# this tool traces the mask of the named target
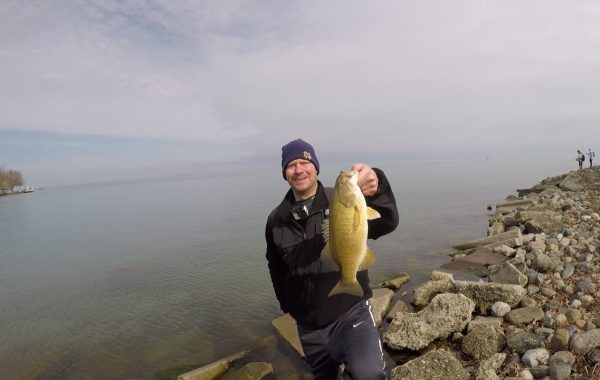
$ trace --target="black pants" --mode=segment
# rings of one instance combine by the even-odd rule
[[[367,301],[361,301],[337,320],[320,330],[307,330],[298,325],[298,330],[303,349],[315,380],[334,380],[339,379],[340,364],[345,364],[344,379],[365,380],[386,379],[385,365],[381,343],[376,325],[371,312],[371,307]]]

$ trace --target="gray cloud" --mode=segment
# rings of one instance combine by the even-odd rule
[[[285,2],[107,1],[77,2],[3,2],[0,6],[0,78],[2,82],[0,128],[238,144],[243,155],[276,150],[286,141],[301,136],[333,150],[369,150],[384,153],[409,153],[417,151],[460,152],[470,149],[497,151],[505,149],[554,149],[565,144],[565,132],[583,141],[599,140],[600,64],[600,4],[592,1],[485,1],[421,2],[297,1]]]

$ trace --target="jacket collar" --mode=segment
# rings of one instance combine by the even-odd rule
[[[329,201],[325,189],[320,181],[316,180],[318,185],[316,194],[312,204],[312,210],[311,214],[322,211],[326,210],[329,206]],[[282,215],[287,216],[291,213],[292,206],[296,201],[292,189],[290,189],[285,196],[280,211]]]

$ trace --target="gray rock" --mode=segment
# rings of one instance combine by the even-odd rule
[[[600,363],[600,350],[594,350],[590,352],[588,356],[588,362],[593,366],[594,366]]]
[[[597,290],[595,285],[591,279],[590,278],[586,278],[586,279],[577,283],[576,287],[576,291],[578,292],[582,292],[586,294],[595,294]]]
[[[407,313],[413,312],[413,310],[411,306],[405,302],[401,300],[397,300],[388,312],[389,313],[385,316],[387,321],[391,321],[395,317],[398,312],[409,312]]]
[[[505,353],[496,353],[489,358],[480,362],[475,374],[475,380],[500,380],[496,373],[504,361],[505,361],[506,355]]]
[[[550,272],[557,266],[557,262],[550,258],[550,257],[543,253],[538,253],[535,257],[535,258],[532,262],[532,266],[535,270],[543,272]]]
[[[499,300],[515,307],[526,295],[527,291],[519,285],[469,281],[449,281],[441,280],[439,281],[429,281],[416,288],[415,287],[412,303],[418,306],[426,306],[435,295],[443,293],[461,293],[474,301],[477,305],[492,305]]]
[[[409,282],[410,282],[411,278],[409,274],[405,273],[402,273],[393,279],[384,282],[380,284],[380,286],[386,288],[394,290],[398,290],[404,285]]]
[[[303,358],[305,358],[305,356],[300,340],[295,319],[288,314],[283,314],[285,315],[279,317],[272,321],[272,325],[275,329],[279,336],[287,343]]]
[[[504,302],[499,301],[495,303],[491,306],[492,315],[500,317],[502,317],[509,312],[510,312],[511,308],[508,304]]]
[[[563,271],[561,273],[561,278],[563,279],[567,279],[571,277],[574,273],[575,269],[575,265],[569,264],[571,265],[567,265]]]
[[[389,308],[391,301],[395,294],[392,290],[384,288],[379,288],[377,289],[373,289],[373,294],[369,301],[372,307],[372,313],[377,327],[381,326],[383,318],[387,312]]]
[[[487,325],[477,325],[471,329],[462,341],[462,351],[470,355],[478,360],[483,360],[489,358],[503,349],[506,344],[504,335],[502,331]]]
[[[541,320],[544,316],[544,313],[542,309],[534,307],[522,307],[524,308],[515,309],[505,315],[505,319],[510,323],[517,326],[523,326],[535,321]]]
[[[523,287],[527,285],[528,278],[512,264],[508,262],[506,262],[500,265],[493,265],[489,267],[489,277],[490,281],[498,283],[510,284],[514,284],[519,285]]]
[[[550,349],[555,352],[562,351],[566,350],[569,346],[569,340],[571,337],[571,335],[567,329],[561,329],[563,328],[554,330],[554,334],[550,340]]]
[[[534,220],[530,220],[525,223],[525,231],[528,233],[538,234],[544,232],[542,225]]]
[[[253,363],[248,363],[241,367],[235,370],[228,372],[223,376],[218,378],[220,380],[260,380],[272,374],[273,374],[273,367],[270,363],[262,362],[251,362]]]
[[[540,348],[536,349],[528,350],[523,356],[521,360],[523,363],[529,367],[536,367],[541,364],[545,364],[549,358],[549,352],[544,348]]]
[[[442,349],[431,351],[430,352],[391,370],[391,380],[420,380],[425,379],[470,380],[470,373],[464,369],[458,359],[451,353]]]
[[[530,368],[529,371],[535,379],[536,378],[542,378],[546,376],[548,376],[549,371],[547,366],[542,365],[538,365],[538,366]]]
[[[585,354],[599,347],[600,347],[600,329],[596,329],[589,331],[582,334],[575,334],[571,339],[571,350],[574,354],[579,355]]]
[[[565,364],[574,365],[576,359],[574,355],[568,351],[559,351],[552,355],[549,360],[548,364],[550,365],[559,364]]]
[[[521,231],[517,229],[518,230],[511,230],[495,235],[480,239],[467,242],[457,245],[453,246],[454,249],[461,251],[483,246],[487,247],[491,247],[500,246],[504,244],[512,247],[516,246],[515,241],[518,240],[522,242],[522,236]]]
[[[569,379],[571,371],[571,365],[567,364],[557,364],[549,367],[549,376],[554,380],[565,380]]]
[[[551,298],[555,296],[556,295],[556,291],[553,290],[548,288],[541,288],[541,294],[545,296],[546,297]]]
[[[521,355],[530,350],[538,348],[544,348],[545,346],[544,339],[540,336],[531,333],[526,331],[521,330],[509,335],[506,340],[507,346]]]
[[[398,313],[389,326],[387,330],[383,335],[384,342],[393,349],[405,349],[418,350],[428,346],[433,341],[440,338],[445,339],[455,332],[463,330],[471,319],[471,315],[476,305],[468,298],[460,294],[441,294],[434,297],[431,303],[418,313]]]
[[[432,281],[445,280],[454,281],[454,277],[452,273],[445,272],[440,270],[433,270],[430,277]]]
[[[212,363],[196,369],[178,376],[177,380],[190,380],[213,379],[220,377],[228,371],[232,367],[234,363],[245,357],[250,351],[243,351],[238,353],[234,354]]]
[[[444,293],[452,292],[453,286],[452,281],[446,280],[439,280],[437,281],[429,281],[422,284],[416,287],[413,291],[413,296],[412,303],[417,306],[427,306],[430,302],[436,295]]]
[[[520,305],[522,307],[536,307],[538,306],[536,300],[530,297],[524,297],[521,302]]]
[[[553,318],[548,316],[546,316],[542,319],[542,323],[544,327],[549,328],[553,328],[555,323]]]
[[[516,285],[479,282],[463,281],[455,281],[454,286],[454,291],[463,294],[471,299],[478,305],[492,305],[496,302],[501,301],[513,306],[518,304],[526,294],[526,290],[520,286]]]

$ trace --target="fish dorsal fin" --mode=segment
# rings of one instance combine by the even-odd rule
[[[361,271],[368,268],[374,264],[375,262],[375,257],[373,253],[368,246],[367,248],[366,246],[366,254],[358,269],[360,271]]]
[[[320,259],[321,263],[321,272],[334,272],[339,271],[339,265],[334,261],[329,242],[327,242],[321,253]]]
[[[327,219],[324,219],[321,225],[321,230],[322,236],[325,242],[328,242],[329,240],[330,229],[329,226],[330,226],[329,219],[325,218]]]
[[[380,213],[376,210],[370,207],[367,207],[367,220],[371,220],[381,218],[381,217]]]

